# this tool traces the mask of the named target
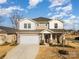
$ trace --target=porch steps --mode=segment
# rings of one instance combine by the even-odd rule
[[[53,44],[57,44],[57,41],[55,40],[53,40]]]

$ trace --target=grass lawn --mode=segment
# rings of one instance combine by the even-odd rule
[[[6,54],[7,52],[11,50],[11,49],[15,47],[15,46],[6,45],[2,45],[1,47],[0,45],[0,59],[4,59],[3,58]]]
[[[79,44],[71,43],[68,44],[73,47],[63,47],[65,48],[58,46],[47,46],[41,45],[39,51],[38,55],[37,55],[36,59],[79,59],[79,47],[75,45],[79,45]],[[59,54],[58,51],[60,50],[64,50],[68,51],[68,55]]]

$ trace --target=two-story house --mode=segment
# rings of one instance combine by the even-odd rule
[[[61,42],[61,38],[63,33],[64,25],[62,21],[57,19],[51,19],[40,17],[39,18],[31,19],[26,19],[28,18],[22,19],[19,21],[18,22],[18,31],[19,29],[18,34],[18,43],[21,44],[38,44],[42,41],[45,43],[51,43],[49,42],[53,43],[57,43],[55,42],[60,43]]]

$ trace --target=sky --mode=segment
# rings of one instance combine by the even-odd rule
[[[11,15],[12,15],[17,12],[19,15],[24,17],[25,18],[31,18],[34,19],[32,18],[44,17],[53,19],[54,18],[58,18],[63,20],[65,25],[64,24],[65,29],[73,29],[78,30],[79,28],[79,9],[78,4],[79,6],[79,0],[0,0],[0,16],[2,20],[0,20],[1,21],[0,25],[4,25],[5,24],[7,26],[12,26],[11,23],[10,19]],[[3,19],[4,22],[2,22]]]

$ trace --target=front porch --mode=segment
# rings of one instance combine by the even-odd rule
[[[54,32],[50,30],[43,30],[40,34],[40,43],[47,44],[61,44],[62,43],[62,39],[63,33],[61,32],[62,33],[58,32]]]

